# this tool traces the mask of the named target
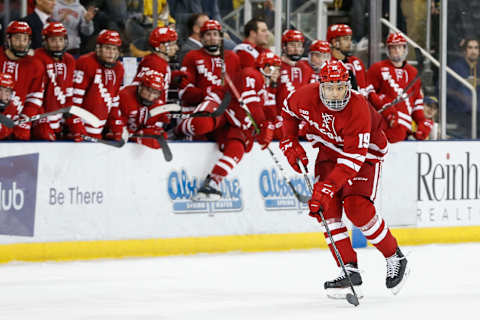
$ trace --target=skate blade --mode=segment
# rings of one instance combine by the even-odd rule
[[[406,267],[408,268],[406,269],[404,275],[402,279],[397,286],[394,287],[390,289],[393,294],[396,295],[399,293],[407,280],[408,277],[410,273],[410,268]]]
[[[203,201],[217,201],[221,199],[221,195],[214,194],[196,193],[191,199],[191,200],[196,202]]]
[[[350,287],[346,287],[348,288],[337,288],[339,289],[333,288],[329,289],[325,289],[327,297],[331,299],[339,300],[343,300],[347,298],[347,294],[352,294]],[[354,286],[355,292],[357,295],[358,299],[362,299],[364,297],[363,292],[361,288],[361,286]]]

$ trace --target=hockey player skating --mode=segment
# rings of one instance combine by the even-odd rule
[[[215,118],[195,118],[191,120],[197,134],[204,134],[215,131],[215,136],[220,149],[223,155],[216,163],[205,179],[193,200],[218,200],[222,195],[219,186],[220,182],[232,171],[241,160],[244,154],[250,151],[255,140],[265,149],[272,140],[274,132],[274,126],[266,117],[264,113],[264,97],[266,93],[266,82],[277,81],[280,65],[280,58],[271,52],[264,52],[259,55],[256,68],[244,68],[228,86],[228,89],[234,92],[231,104],[222,116]],[[216,109],[219,103],[218,95],[214,94],[207,97],[203,103],[199,105],[199,109],[209,112]],[[257,134],[251,118],[260,127]]]
[[[297,90],[285,101],[282,115],[284,119],[283,129],[285,138],[280,141],[280,147],[290,164],[296,171],[300,173],[299,160],[305,168],[309,162],[305,152],[297,138],[299,122],[305,121],[309,124],[306,138],[319,150],[315,164],[315,186],[309,206],[311,216],[321,220],[318,211],[322,211],[337,248],[359,298],[363,296],[361,290],[362,280],[358,267],[356,253],[353,249],[346,227],[342,220],[342,209],[351,222],[361,230],[366,237],[386,258],[387,267],[386,286],[396,294],[401,289],[407,274],[407,261],[382,217],[375,210],[374,203],[382,159],[387,150],[387,140],[381,128],[381,117],[368,103],[364,97],[351,89],[348,71],[341,61],[326,62],[320,72],[320,83],[309,84]],[[343,270],[341,275],[334,280],[325,282],[324,287],[329,298],[345,298],[350,291],[350,283]],[[332,244],[323,229],[328,246],[333,253]]]
[[[77,66],[74,76],[74,89],[72,102],[73,106],[84,108],[98,117],[102,122],[101,126],[96,127],[82,121],[79,117],[73,116],[67,119],[67,124],[72,135],[71,138],[75,141],[82,141],[84,135],[88,135],[96,139],[102,139],[105,126],[107,130],[106,137],[114,140],[121,141],[125,137],[126,129],[125,123],[119,108],[119,90],[123,80],[124,74],[124,69],[122,63],[117,61],[120,53],[121,40],[118,32],[106,29],[101,31],[97,39],[95,52],[89,53],[82,56],[77,60]]]
[[[385,120],[385,132],[390,143],[393,143],[407,139],[407,134],[412,131],[412,118],[417,123],[417,128],[414,135],[417,140],[423,140],[428,137],[434,122],[430,120],[426,119],[423,110],[423,95],[421,91],[421,80],[417,79],[407,92],[404,92],[407,86],[414,80],[418,73],[418,70],[406,61],[408,50],[406,39],[399,33],[393,33],[388,36],[386,43],[388,59],[373,64],[368,71],[368,79],[375,91],[370,93],[369,100],[377,110],[381,110],[388,104],[403,94],[411,95],[405,100],[382,111],[382,114]]]
[[[43,43],[43,48],[39,48],[35,50],[35,57],[42,62],[46,70],[44,95],[43,104],[40,113],[50,112],[72,105],[73,87],[73,77],[75,69],[75,61],[72,55],[65,52],[68,44],[67,31],[65,27],[60,23],[56,22],[50,22],[44,26],[42,31]],[[54,141],[62,133],[61,120],[63,115],[61,113],[41,119],[33,124],[32,133],[33,138]]]

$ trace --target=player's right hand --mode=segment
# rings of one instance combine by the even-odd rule
[[[188,73],[185,71],[178,70],[174,70],[171,74],[171,83],[172,87],[177,87],[175,88],[183,89],[190,83],[188,79]]]
[[[296,138],[283,138],[279,144],[280,148],[286,157],[289,163],[294,170],[299,173],[303,173],[302,172],[297,162],[297,159],[301,161],[305,168],[308,166],[308,159],[305,151]]]
[[[68,138],[73,140],[75,142],[82,142],[83,140],[82,135],[87,135],[87,133],[83,123],[82,119],[76,116],[71,116],[66,119],[66,124],[69,129],[69,133],[67,135]]]

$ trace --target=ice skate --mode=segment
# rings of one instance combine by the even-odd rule
[[[210,175],[208,175],[202,185],[198,190],[197,192],[192,198],[193,201],[215,201],[220,200],[222,196],[222,191],[218,190],[218,186],[215,181],[214,181]]]
[[[326,292],[327,297],[334,299],[346,299],[346,295],[352,292],[349,281],[342,269],[341,271],[341,275],[332,281],[328,281],[324,283],[324,288]],[[361,289],[362,281],[361,276],[356,263],[351,263],[345,265],[346,270],[349,275],[358,298],[363,298],[363,294]]]
[[[398,247],[394,255],[386,259],[387,265],[387,271],[386,284],[387,288],[391,290],[394,295],[398,294],[405,282],[408,277],[410,270],[407,266],[407,259]]]

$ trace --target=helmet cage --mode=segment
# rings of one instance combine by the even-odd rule
[[[351,84],[349,80],[348,81],[330,82],[322,82],[319,87],[320,93],[320,97],[322,102],[329,110],[334,111],[341,111],[345,108],[349,101],[351,97]],[[346,88],[345,96],[341,99],[333,99],[325,97],[325,87],[330,85],[334,85],[337,84],[343,84]]]

